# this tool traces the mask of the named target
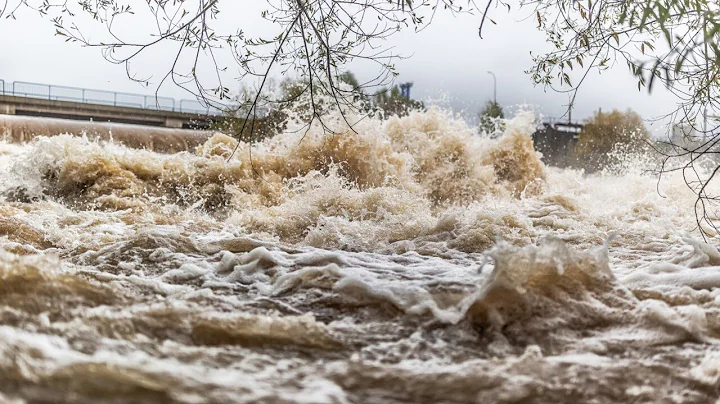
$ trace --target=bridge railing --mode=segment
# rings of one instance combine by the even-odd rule
[[[222,112],[216,108],[204,105],[196,100],[184,99],[179,100],[179,110],[183,112],[200,114],[213,115],[218,115]]]
[[[3,94],[52,100],[77,102],[91,104],[112,105],[112,106],[169,111],[210,115],[218,115],[222,112],[216,108],[207,107],[195,100],[188,100],[184,99],[177,102],[174,98],[121,92],[116,92],[84,88],[18,81],[7,83],[0,78],[0,90]]]

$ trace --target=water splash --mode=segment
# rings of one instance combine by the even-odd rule
[[[338,117],[333,136],[314,124],[308,132],[288,130],[251,146],[218,133],[194,151],[166,155],[73,136],[40,137],[25,145],[0,145],[0,400],[108,402],[295,402],[318,403],[383,402],[581,402],[711,402],[719,397],[715,361],[720,333],[720,257],[715,242],[701,243],[693,232],[692,196],[679,175],[667,177],[661,197],[655,191],[655,179],[626,160],[611,171],[591,175],[544,166],[531,144],[532,115],[522,113],[508,122],[505,134],[497,140],[476,137],[464,123],[437,108],[386,121],[367,119],[347,131]],[[226,162],[236,145],[239,151]]]

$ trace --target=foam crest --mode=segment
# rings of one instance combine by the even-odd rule
[[[543,168],[529,138],[531,117],[523,114],[509,122],[506,135],[497,143],[472,136],[469,128],[437,109],[426,113],[414,112],[405,118],[395,118],[387,122],[368,119],[343,132],[329,134],[316,128],[302,133],[285,132],[252,146],[236,141],[218,133],[197,149],[196,155],[185,153],[162,155],[65,135],[36,140],[34,149],[16,164],[15,171],[34,178],[36,184],[60,196],[96,198],[107,195],[136,198],[146,193],[167,196],[195,191],[199,197],[214,193],[224,194],[233,190],[260,198],[250,201],[268,204],[276,202],[284,181],[305,176],[311,172],[326,172],[331,169],[350,183],[362,189],[384,186],[392,186],[428,196],[433,203],[462,204],[494,192],[519,193],[531,182],[544,176]],[[238,151],[230,162],[224,161],[236,147]]]

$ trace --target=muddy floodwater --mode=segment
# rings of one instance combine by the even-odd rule
[[[679,175],[668,175],[659,186],[639,158],[630,158],[610,172],[588,175],[544,166],[531,144],[532,117],[523,113],[509,122],[505,135],[495,140],[479,138],[464,123],[437,109],[383,121],[364,118],[352,130],[328,135],[319,130],[288,131],[251,148],[219,133],[192,152],[163,154],[69,136],[39,137],[26,144],[0,143],[0,402],[148,403],[716,403],[720,394],[720,254],[711,233],[706,243],[695,226],[694,197]]]

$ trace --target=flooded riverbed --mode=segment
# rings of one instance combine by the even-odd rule
[[[720,395],[720,257],[715,241],[704,242],[695,227],[694,196],[679,176],[668,176],[661,184],[631,163],[616,175],[591,175],[545,167],[531,146],[532,117],[521,113],[497,141],[476,137],[464,123],[436,109],[386,121],[365,119],[344,133],[289,131],[252,147],[242,144],[229,160],[236,141],[218,134],[192,153],[160,154],[66,135],[36,139],[30,144],[0,144],[0,402],[360,403],[619,402],[715,403]]]

